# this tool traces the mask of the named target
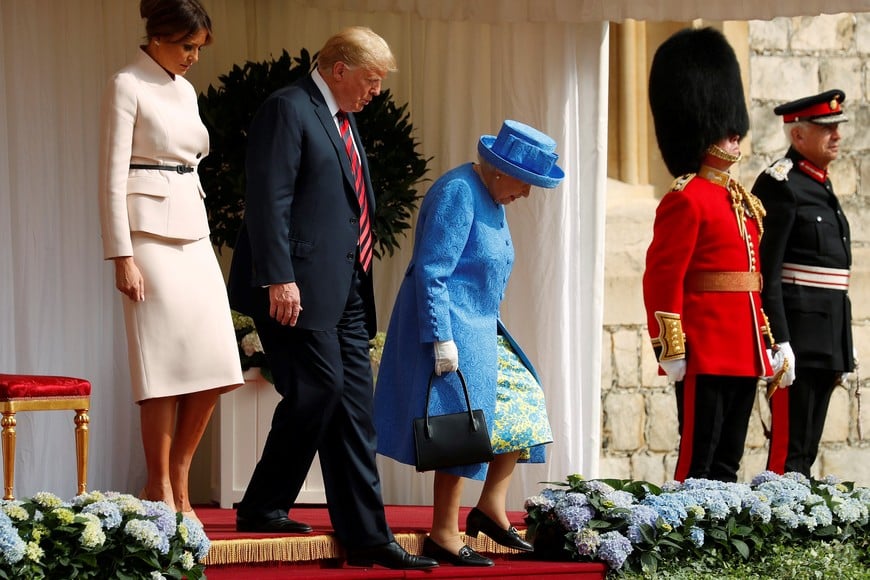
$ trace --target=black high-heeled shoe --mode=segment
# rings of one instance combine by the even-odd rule
[[[453,554],[438,544],[429,537],[425,537],[423,545],[422,554],[427,557],[432,558],[440,562],[448,563],[457,566],[470,566],[489,567],[495,565],[492,560],[482,555],[465,545],[460,549],[458,554]]]
[[[534,550],[533,546],[520,537],[515,527],[511,526],[507,529],[503,529],[494,521],[479,509],[473,508],[469,513],[467,517],[465,535],[476,538],[481,531],[494,541],[500,545],[522,551],[530,552]]]

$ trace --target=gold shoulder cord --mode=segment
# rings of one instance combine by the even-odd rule
[[[741,236],[745,238],[744,216],[748,207],[750,217],[756,220],[759,232],[759,242],[764,232],[763,223],[763,217],[767,214],[759,198],[744,188],[744,186],[734,179],[731,179],[728,187],[732,202],[732,206],[736,216]]]

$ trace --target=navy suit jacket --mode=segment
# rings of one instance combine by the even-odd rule
[[[268,96],[250,125],[246,164],[247,189],[244,223],[234,251],[229,280],[230,301],[233,308],[246,314],[263,316],[263,309],[268,313],[268,293],[264,286],[294,281],[300,288],[302,309],[296,328],[327,331],[335,328],[345,308],[354,271],[359,231],[360,208],[353,185],[351,167],[343,142],[323,96],[312,78],[308,76]],[[368,332],[372,337],[377,329],[370,271],[363,277],[361,293],[365,303]],[[370,210],[373,216],[375,204],[368,166],[353,114],[349,114],[350,123],[361,160]]]

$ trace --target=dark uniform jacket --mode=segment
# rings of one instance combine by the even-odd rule
[[[752,189],[753,193],[760,198],[767,212],[763,222],[764,231],[760,247],[763,278],[763,303],[775,341],[791,343],[798,367],[817,368],[843,372],[854,370],[850,299],[845,289],[825,287],[827,275],[814,282],[813,275],[817,268],[847,270],[851,267],[850,234],[849,225],[825,171],[817,168],[792,148],[785,157],[774,163],[758,177]],[[794,265],[811,267],[806,278],[816,285],[798,284],[783,280],[783,264],[788,270],[795,271]]]

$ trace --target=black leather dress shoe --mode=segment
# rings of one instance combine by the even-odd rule
[[[285,533],[306,534],[312,532],[312,527],[308,524],[290,519],[285,517],[269,519],[257,519],[237,517],[236,522],[236,531],[241,532],[270,533]]]
[[[493,566],[494,562],[490,559],[482,555],[465,545],[460,549],[458,554],[453,554],[438,544],[428,536],[424,541],[422,553],[440,562],[448,563],[457,566],[475,566],[486,567]]]
[[[520,537],[516,528],[512,526],[507,529],[501,528],[498,524],[477,508],[473,508],[467,515],[465,535],[476,538],[479,532],[483,532],[494,541],[500,545],[522,551],[530,552],[534,550],[533,546]]]
[[[369,547],[348,550],[346,563],[350,566],[370,567],[376,565],[393,569],[425,569],[437,567],[439,562],[424,556],[418,556],[408,553],[397,542],[393,541],[388,543]]]

